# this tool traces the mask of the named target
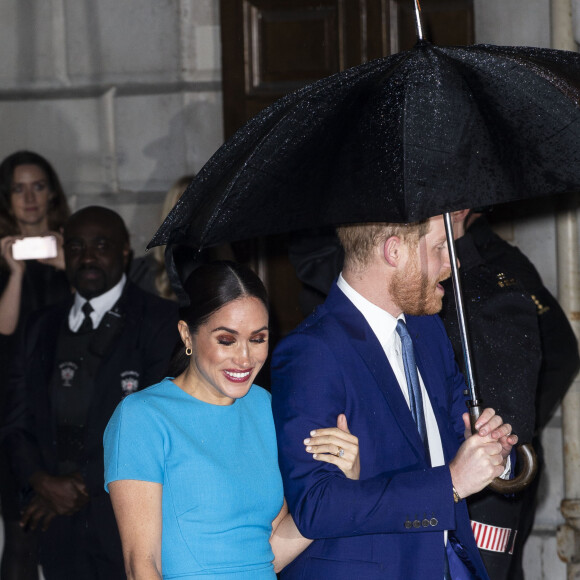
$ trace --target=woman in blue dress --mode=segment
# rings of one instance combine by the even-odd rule
[[[127,397],[115,411],[105,433],[105,486],[109,490],[120,531],[128,578],[140,580],[158,578],[241,580],[275,580],[275,573],[311,543],[300,535],[286,509],[277,458],[277,449],[269,392],[252,383],[268,356],[268,316],[266,291],[258,276],[249,269],[231,262],[215,262],[194,270],[185,285],[191,303],[180,311],[179,333],[184,344],[174,377]],[[348,432],[345,416],[337,418],[337,427],[313,431],[305,442],[305,450],[316,460],[333,463],[352,479],[359,478],[358,439]]]

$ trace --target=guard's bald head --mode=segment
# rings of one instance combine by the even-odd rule
[[[64,229],[64,238],[67,238],[67,232],[87,224],[98,224],[103,226],[109,231],[111,236],[123,243],[129,243],[129,234],[125,224],[121,216],[112,210],[101,206],[89,206],[75,212],[66,223]]]

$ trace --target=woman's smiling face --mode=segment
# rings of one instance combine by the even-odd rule
[[[201,325],[196,334],[189,338],[193,354],[188,371],[193,384],[193,390],[190,394],[205,402],[221,405],[228,405],[247,394],[257,374],[268,357],[268,311],[258,298],[245,296],[230,302],[212,314],[205,324]]]

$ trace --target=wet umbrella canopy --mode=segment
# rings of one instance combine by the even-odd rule
[[[546,49],[485,46],[441,48],[421,41],[411,50],[373,61],[319,81],[281,99],[257,115],[224,144],[198,174],[148,246],[179,242],[198,247],[322,225],[371,221],[410,222],[454,210],[577,190],[580,185],[580,54]]]

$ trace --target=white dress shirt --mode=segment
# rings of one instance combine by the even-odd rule
[[[122,294],[127,278],[125,274],[123,274],[120,281],[108,291],[96,297],[89,300],[93,310],[90,315],[93,323],[93,328],[97,328],[105,314],[112,309]],[[73,305],[69,313],[68,321],[69,327],[72,332],[76,332],[80,327],[85,317],[82,307],[88,301],[76,291]]]

